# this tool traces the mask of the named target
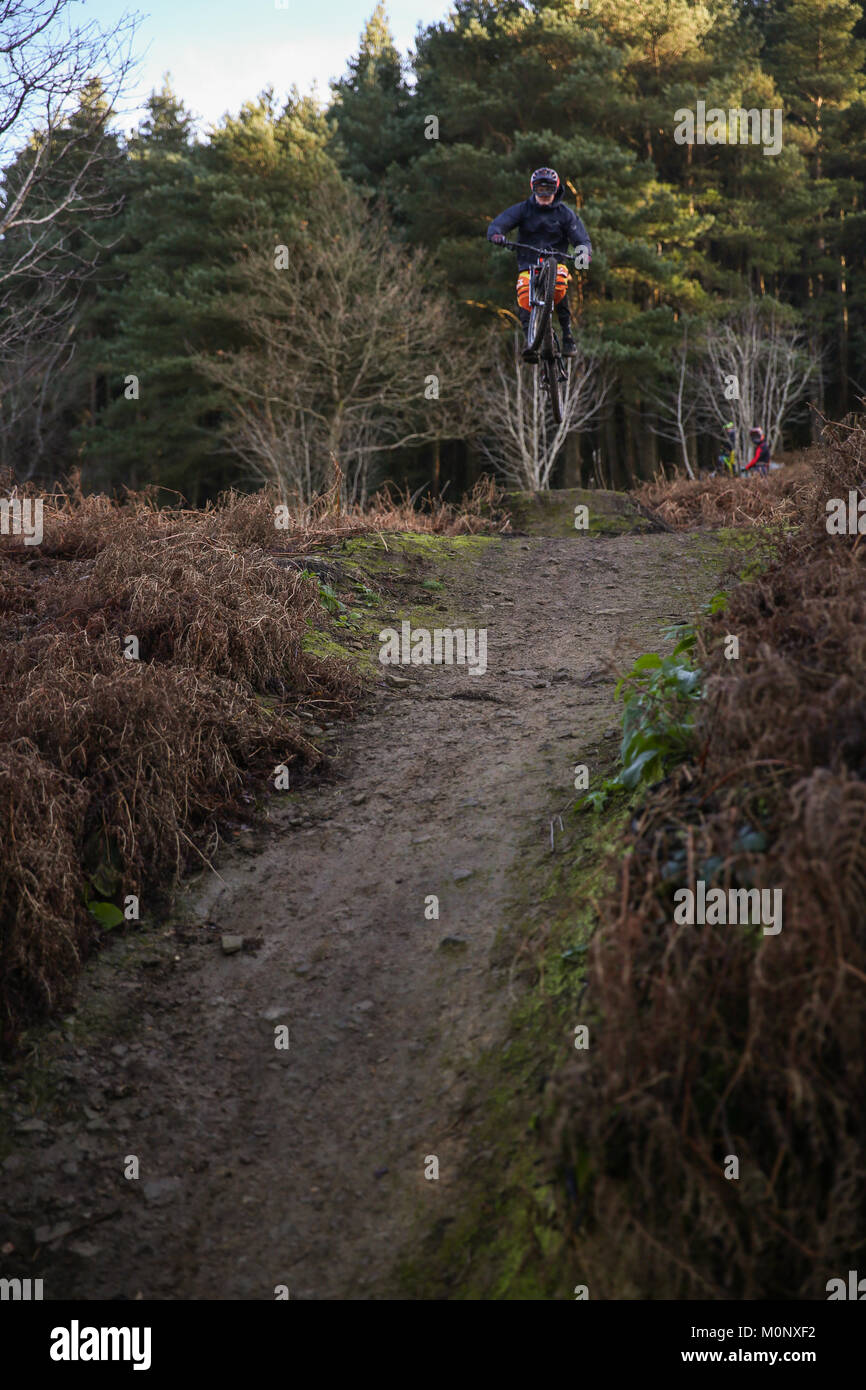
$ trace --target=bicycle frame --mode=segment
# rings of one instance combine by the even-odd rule
[[[559,348],[559,344],[552,327],[552,303],[543,330],[543,347],[539,339],[541,365],[541,383],[549,397],[554,420],[558,425],[562,417],[562,402],[560,394],[560,384],[568,381],[568,371]],[[529,293],[530,315],[535,308],[544,308],[548,301],[537,296],[538,278],[545,264],[550,263],[554,278],[557,264],[564,261],[570,261],[580,268],[586,268],[578,254],[560,252],[516,242],[499,243],[504,249],[532,251],[537,257],[536,263],[530,270]],[[551,292],[548,280],[548,293]]]

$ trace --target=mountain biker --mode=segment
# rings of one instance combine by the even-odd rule
[[[542,166],[532,173],[530,181],[530,198],[509,207],[492,220],[488,227],[487,239],[496,245],[506,243],[506,233],[516,228],[519,241],[544,250],[566,253],[570,245],[585,248],[587,266],[592,252],[590,239],[580,218],[562,202],[564,189],[556,170]],[[558,264],[554,302],[562,333],[562,356],[572,357],[578,351],[571,331],[571,317],[566,295],[569,273],[565,264]],[[518,314],[524,331],[528,330],[530,317],[529,304],[530,271],[538,259],[532,252],[517,250],[519,277],[517,282]],[[524,361],[538,361],[538,352],[531,352],[527,344],[523,351]]]
[[[770,459],[770,449],[764,432],[761,427],[754,426],[749,431],[750,438],[755,445],[755,454],[749,463],[745,465],[745,472],[756,466],[761,475],[767,477]]]

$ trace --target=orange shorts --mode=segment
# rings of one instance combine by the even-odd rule
[[[525,270],[519,273],[516,287],[518,303],[524,310],[529,310],[530,306],[529,298],[530,292],[530,270]],[[554,294],[554,304],[559,304],[566,294],[570,276],[567,267],[563,264],[558,264]]]

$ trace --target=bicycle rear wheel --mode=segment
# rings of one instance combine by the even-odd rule
[[[552,311],[555,287],[555,270],[551,261],[546,261],[538,273],[535,286],[535,302],[530,311],[529,329],[527,339],[528,347],[533,351],[537,351],[541,345]]]

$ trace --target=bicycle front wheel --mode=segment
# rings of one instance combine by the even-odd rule
[[[555,357],[550,357],[542,361],[543,378],[549,399],[554,422],[558,425],[562,420],[562,405],[558,367],[558,363]]]
[[[529,328],[527,339],[528,347],[533,351],[537,351],[541,345],[552,311],[555,287],[555,270],[552,262],[547,260],[541,268],[536,279],[534,297],[535,303],[531,306]]]

